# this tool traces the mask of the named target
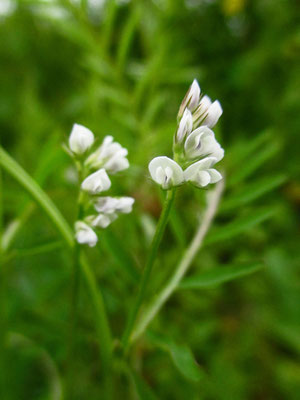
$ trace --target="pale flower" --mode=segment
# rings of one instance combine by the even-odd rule
[[[211,183],[215,183],[222,179],[222,175],[215,169],[211,168],[217,161],[217,159],[213,157],[208,157],[195,163],[188,167],[184,172],[184,176],[186,181],[188,181],[192,183],[198,187],[204,187]]]
[[[94,232],[92,228],[82,221],[77,221],[75,224],[75,235],[76,239],[79,244],[86,244],[90,246],[90,247],[94,247],[96,244],[98,240],[96,233]]]
[[[186,108],[180,121],[176,135],[176,141],[179,143],[181,143],[185,138],[188,135],[192,132],[193,124],[193,118],[191,113],[189,109],[187,108]]]
[[[100,212],[101,213],[109,214],[117,212],[118,213],[129,213],[132,211],[132,207],[135,200],[133,198],[129,197],[122,197],[118,198],[112,197],[106,196],[108,197],[100,197],[96,199],[94,203],[96,211]]]
[[[196,128],[200,126],[209,126],[207,127],[212,128],[215,126],[223,112],[220,102],[217,100],[212,103],[210,98],[206,95],[201,99],[197,108],[193,114],[193,127]]]
[[[112,136],[106,136],[103,141],[99,148],[88,157],[85,163],[88,167],[93,168],[99,168],[101,167],[105,169],[110,173],[115,173],[125,169],[129,167],[129,163],[126,157],[128,153],[127,149],[123,148],[119,143],[115,142]]]
[[[87,128],[83,126],[78,124],[74,124],[69,138],[69,146],[71,150],[74,154],[80,155],[84,153],[93,145],[94,141],[94,136],[92,132]]]
[[[201,90],[199,85],[196,79],[195,78],[191,85],[182,102],[178,113],[178,117],[181,117],[183,114],[185,109],[187,108],[192,112],[194,111],[199,104],[200,94]]]
[[[103,168],[99,170],[90,175],[83,181],[81,185],[81,189],[87,192],[92,195],[94,195],[107,190],[111,187],[111,182],[105,170]]]
[[[105,228],[109,226],[117,217],[117,214],[115,213],[105,214],[99,213],[101,214],[90,216],[89,215],[86,219],[86,221],[90,223],[92,227],[96,227]]]
[[[150,174],[153,180],[160,185],[164,189],[166,190],[179,185],[184,182],[183,172],[181,167],[173,160],[165,156],[160,156],[152,159],[148,166]]]
[[[187,138],[184,146],[185,152],[187,159],[193,159],[208,156],[215,157],[219,162],[223,158],[224,154],[224,150],[222,149],[220,145],[215,138],[215,136],[212,130],[205,126],[203,126],[194,130]]]

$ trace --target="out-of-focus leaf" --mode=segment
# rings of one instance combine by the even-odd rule
[[[186,378],[192,381],[197,382],[203,377],[203,373],[197,364],[191,351],[189,347],[185,344],[177,344],[171,339],[153,332],[148,332],[148,336],[151,342],[165,351],[169,354],[174,364],[181,374]]]
[[[126,59],[131,43],[133,39],[136,27],[140,19],[140,15],[139,8],[135,6],[134,10],[133,8],[129,17],[126,22],[121,35],[121,41],[120,39],[118,50],[117,57],[119,68],[123,69]]]
[[[287,179],[284,175],[280,174],[281,175],[271,176],[265,177],[247,185],[238,191],[234,194],[225,199],[221,205],[220,211],[227,211],[240,206],[248,203],[256,199],[279,186]]]
[[[103,232],[101,243],[106,249],[112,257],[118,266],[122,268],[127,274],[131,279],[137,282],[139,278],[138,270],[134,267],[136,264],[132,257],[122,245],[120,240],[117,239],[114,234],[110,230],[106,230],[105,234]]]
[[[157,400],[157,398],[150,387],[136,372],[131,370],[130,372],[132,377],[135,384],[136,389],[140,400]]]
[[[205,244],[210,244],[231,238],[247,231],[256,225],[270,218],[274,215],[277,208],[271,208],[254,211],[249,215],[237,218],[233,221],[222,226],[211,230],[206,239],[205,240]]]
[[[179,289],[196,289],[209,288],[217,286],[223,283],[243,277],[251,274],[259,270],[263,267],[263,264],[259,262],[254,262],[240,265],[224,267],[219,267],[184,279],[180,285]]]
[[[239,183],[249,176],[261,166],[268,160],[272,158],[278,151],[279,147],[277,143],[272,142],[264,147],[259,151],[252,156],[244,160],[238,164],[235,169],[235,173],[228,179],[228,185],[233,186]]]

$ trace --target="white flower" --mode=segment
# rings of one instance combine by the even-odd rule
[[[129,213],[132,211],[132,207],[135,200],[133,198],[129,197],[122,197],[118,198],[112,197],[106,196],[108,197],[100,197],[95,200],[95,208],[98,212],[107,214],[116,213],[114,212],[123,213]]]
[[[204,187],[211,183],[215,183],[222,179],[222,175],[215,169],[211,168],[217,161],[217,159],[213,157],[208,157],[195,163],[188,167],[184,172],[184,176],[186,181],[188,181],[192,183],[198,187]]]
[[[184,180],[182,168],[173,160],[165,156],[160,156],[162,157],[157,157],[150,161],[149,166],[148,166],[150,174],[153,180],[157,183],[161,185],[163,189],[169,189],[175,186],[182,184]]]
[[[94,136],[92,132],[87,128],[83,126],[78,124],[74,124],[69,138],[69,146],[72,152],[78,155],[82,154],[91,147],[94,142]]]
[[[81,221],[77,221],[75,224],[75,236],[78,243],[82,244],[86,244],[90,246],[90,247],[94,247],[96,244],[98,240],[98,238],[96,234],[91,227],[86,224],[85,222]]]
[[[208,96],[204,96],[201,100],[198,107],[193,114],[193,124],[194,128],[201,126],[207,126],[211,128],[215,126],[223,112],[222,108],[218,100],[217,100],[212,103],[210,98]]]
[[[117,214],[116,213],[104,214],[101,213],[97,215],[88,216],[85,220],[91,224],[91,226],[96,227],[104,228],[108,227],[111,223],[112,222],[117,218]]]
[[[187,108],[186,108],[180,121],[176,135],[176,141],[179,143],[181,143],[187,135],[188,135],[192,132],[193,124],[193,118],[191,113],[189,109]]]
[[[111,182],[105,170],[103,168],[90,175],[83,181],[81,185],[81,189],[87,192],[92,195],[94,195],[109,189],[111,185]]]
[[[183,114],[185,109],[187,108],[191,111],[193,112],[195,110],[199,103],[200,95],[200,91],[201,93],[200,87],[196,79],[195,78],[193,82],[192,83],[181,104],[178,115],[180,118]]]
[[[224,150],[222,149],[220,145],[215,138],[213,131],[205,126],[195,129],[187,138],[184,146],[186,157],[189,159],[193,159],[206,156],[210,156],[215,157],[219,162],[223,158],[224,154]]]
[[[119,143],[112,141],[114,140],[112,136],[106,136],[103,141],[100,147],[93,153],[88,157],[85,163],[88,166],[92,168],[98,168],[102,167],[111,173],[115,173],[125,169],[129,167],[129,163],[126,157],[128,153],[127,149],[123,148]]]

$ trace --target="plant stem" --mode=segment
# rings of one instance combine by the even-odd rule
[[[29,193],[36,202],[44,211],[52,222],[56,227],[70,249],[74,250],[75,245],[74,234],[70,226],[50,198],[24,169],[0,146],[0,165]],[[99,338],[99,347],[104,371],[108,362],[111,358],[112,344],[109,325],[105,307],[100,289],[97,284],[93,271],[85,257],[81,255],[80,260],[80,264],[95,311],[94,314],[95,322]],[[16,232],[16,230],[9,239],[9,245]],[[25,221],[27,216],[24,217]]]
[[[123,350],[125,354],[128,349],[130,336],[140,308],[144,299],[146,293],[146,289],[152,269],[164,231],[166,227],[168,220],[169,215],[175,196],[176,189],[172,188],[174,189],[168,190],[164,204],[162,212],[159,219],[153,239],[151,245],[150,250],[146,264],[142,274],[141,279],[138,290],[137,296],[134,304],[129,316],[127,324],[122,340]]]
[[[0,329],[0,368],[2,372],[0,379],[0,398],[5,397],[5,385],[6,387],[5,370],[6,366],[5,359],[5,350],[6,328],[6,313],[5,302],[6,276],[4,262],[4,254],[2,246],[3,228],[3,192],[2,169],[0,164],[0,318],[1,322]]]
[[[174,273],[170,279],[145,310],[138,321],[129,339],[131,344],[139,338],[156,315],[175,290],[193,261],[203,242],[204,237],[208,231],[217,211],[219,202],[224,188],[224,183],[223,180],[217,184],[215,190],[209,195],[208,204],[202,220],[190,245],[186,250]]]

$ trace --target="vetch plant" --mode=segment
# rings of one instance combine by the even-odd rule
[[[148,258],[141,279],[136,299],[132,308],[122,340],[123,348],[126,353],[131,342],[137,337],[135,323],[145,296],[146,288],[164,231],[167,223],[177,187],[189,183],[200,189],[220,181],[223,175],[213,167],[224,157],[224,151],[216,139],[214,133],[210,128],[214,127],[223,112],[219,101],[212,102],[208,96],[201,96],[201,91],[198,82],[194,80],[183,100],[178,112],[177,127],[173,140],[173,159],[166,156],[156,157],[149,162],[149,170],[152,180],[158,184],[162,189],[167,191],[164,206],[155,231]],[[205,234],[213,216],[210,216],[206,225]],[[146,324],[142,321],[142,330],[138,327],[139,335],[144,329]],[[218,201],[212,201],[214,211]],[[175,286],[171,284],[171,292]],[[197,245],[194,245],[193,253]],[[190,263],[193,257],[189,257]],[[202,233],[200,233],[201,240],[202,242]]]
[[[79,295],[81,245],[96,246],[98,240],[99,230],[107,228],[120,214],[127,214],[131,212],[134,201],[132,197],[120,197],[102,196],[102,192],[107,192],[111,186],[111,182],[108,174],[114,174],[129,167],[129,163],[126,157],[128,153],[120,144],[114,141],[112,136],[106,136],[100,146],[94,151],[90,153],[92,147],[94,143],[94,135],[90,130],[81,125],[75,124],[72,129],[69,139],[69,147],[68,152],[74,160],[77,169],[79,181],[78,208],[78,214],[74,225],[76,242],[74,253],[74,275],[71,305],[70,359],[71,359],[74,352],[74,347]],[[69,389],[72,394],[72,376],[70,376],[69,383]],[[111,346],[109,337],[108,343],[103,343],[103,346]],[[105,325],[102,320],[100,329]],[[112,348],[106,351],[111,352]],[[110,360],[105,360],[108,364]],[[103,319],[102,315],[99,319]]]
[[[130,197],[99,197],[101,193],[109,190],[111,186],[111,182],[108,174],[114,174],[129,167],[129,163],[126,157],[128,153],[120,144],[114,141],[112,136],[106,136],[100,146],[87,157],[86,154],[90,149],[94,142],[94,135],[90,130],[79,124],[74,124],[69,139],[69,153],[75,162],[78,172],[80,186],[78,202],[79,206],[78,219],[75,224],[75,235],[76,239],[79,244],[86,244],[92,247],[96,245],[98,238],[94,230],[98,228],[105,228],[118,217],[119,213],[131,213],[134,199]],[[88,215],[91,209],[99,214],[94,214]]]

